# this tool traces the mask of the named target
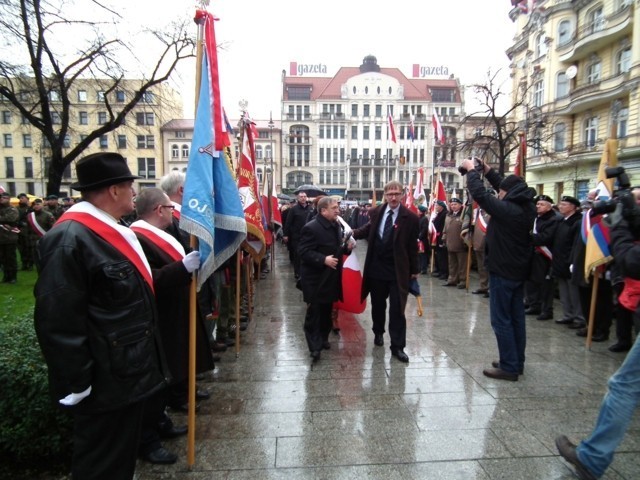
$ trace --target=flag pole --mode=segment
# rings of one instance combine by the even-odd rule
[[[196,388],[195,381],[196,359],[196,318],[197,310],[196,306],[197,302],[197,270],[192,273],[189,296],[189,347],[188,370],[188,411],[187,426],[188,430],[187,437],[187,465],[191,470],[195,462],[195,407],[196,401],[195,396]],[[194,112],[197,112],[199,97],[202,69],[204,30],[205,17],[197,14],[194,20],[197,25],[196,64],[195,101]],[[198,249],[198,243],[196,235],[190,235],[190,245],[192,249]]]

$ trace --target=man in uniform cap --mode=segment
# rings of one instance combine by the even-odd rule
[[[64,212],[64,211],[58,202],[58,195],[51,194],[45,198],[46,204],[44,210],[52,214],[56,221],[58,220]]]
[[[442,286],[456,286],[460,289],[464,289],[466,285],[467,247],[462,237],[462,201],[456,197],[450,199],[450,210],[446,217],[443,233],[443,239],[445,242],[448,254],[448,279]]]
[[[38,340],[48,366],[50,389],[56,402],[74,416],[72,478],[107,478],[130,479],[134,475],[143,406],[147,398],[164,387],[169,376],[158,337],[153,281],[149,264],[134,233],[117,222],[133,210],[133,179],[140,178],[131,173],[124,158],[117,153],[102,152],[85,157],[76,164],[77,182],[70,187],[81,192],[84,201],[70,208],[38,244],[37,264],[39,275],[35,288],[35,326]]]

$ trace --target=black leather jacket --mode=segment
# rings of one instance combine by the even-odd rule
[[[39,342],[49,369],[50,388],[55,402],[71,393],[79,393],[92,386],[91,394],[71,408],[80,413],[92,413],[113,410],[143,399],[163,387],[169,375],[156,331],[157,314],[153,292],[130,261],[110,244],[83,225],[75,221],[68,221],[54,226],[39,242],[37,263],[39,275],[35,288],[35,327]]]

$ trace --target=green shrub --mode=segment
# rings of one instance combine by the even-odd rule
[[[11,322],[0,323],[0,383],[3,392],[0,396],[0,453],[2,464],[9,462],[16,468],[22,466],[31,469],[50,469],[54,465],[70,465],[72,430],[72,419],[57,408],[52,402],[48,387],[47,368],[38,344],[33,324],[33,314],[19,316]]]

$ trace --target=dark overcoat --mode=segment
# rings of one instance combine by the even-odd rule
[[[401,311],[405,310],[408,295],[411,276],[419,273],[417,240],[419,233],[419,217],[404,206],[400,205],[393,233],[393,245],[396,279],[400,296]],[[367,239],[368,245],[363,274],[362,301],[368,296],[370,289],[368,273],[372,267],[374,241],[379,241],[377,234],[381,220],[381,215],[385,210],[387,205],[383,204],[368,211],[370,220],[367,224],[353,232],[353,238],[358,239]]]

